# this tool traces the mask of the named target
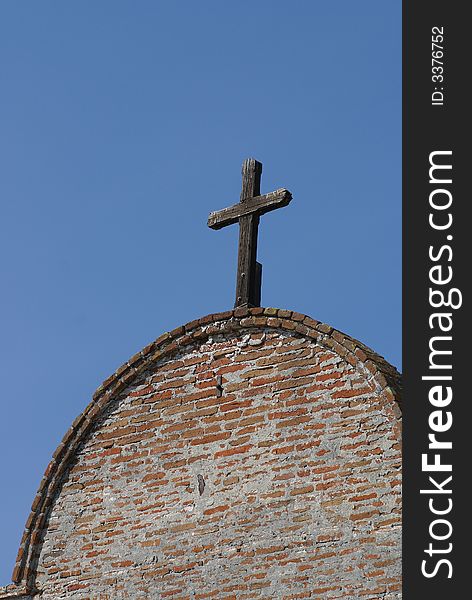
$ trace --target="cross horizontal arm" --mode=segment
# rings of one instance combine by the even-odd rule
[[[287,206],[293,197],[287,189],[279,189],[274,192],[251,198],[227,208],[210,213],[207,224],[211,228],[216,230],[237,222],[240,217],[254,213],[261,215],[281,207]]]

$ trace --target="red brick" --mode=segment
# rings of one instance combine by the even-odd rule
[[[245,453],[253,447],[252,444],[246,444],[248,445],[239,446],[229,449],[221,451],[219,451],[214,454],[214,458],[231,456],[233,455]]]
[[[221,505],[223,506],[218,506],[207,509],[203,511],[203,514],[208,516],[209,515],[220,512],[224,512],[228,510],[229,509],[229,505]]]
[[[291,490],[290,495],[295,496],[293,495],[298,495],[310,493],[314,491],[314,486],[312,485],[309,485]]]
[[[219,433],[213,434],[203,436],[200,438],[192,440],[191,443],[193,445],[197,445],[211,443],[217,441],[224,440],[229,438],[231,434],[228,432],[223,432]]]

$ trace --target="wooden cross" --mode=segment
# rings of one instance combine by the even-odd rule
[[[271,211],[288,205],[293,197],[287,189],[279,189],[268,194],[260,195],[260,184],[263,164],[252,158],[244,160],[242,171],[242,191],[239,203],[227,208],[210,213],[208,220],[208,226],[213,229],[220,229],[228,225],[238,222],[240,227],[239,235],[238,262],[235,307],[241,306],[256,307],[260,306],[261,294],[262,266],[257,260],[257,240],[259,220],[261,215]]]

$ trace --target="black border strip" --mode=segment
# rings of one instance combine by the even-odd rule
[[[468,149],[466,145],[471,120],[466,108],[469,71],[466,58],[470,56],[466,3],[429,1],[403,1],[403,311],[404,402],[403,595],[404,600],[459,598],[467,597],[469,512],[469,479],[472,438],[470,411],[469,356],[467,344],[469,330],[466,287],[469,262],[467,210],[471,193],[465,189],[468,176]],[[431,434],[446,445],[440,448],[429,448]],[[452,471],[433,471],[435,460],[445,469],[450,465]],[[452,167],[448,169],[441,167],[430,169],[432,163]]]

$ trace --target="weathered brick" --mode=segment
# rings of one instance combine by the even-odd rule
[[[252,448],[252,444],[246,444],[248,445],[239,446],[225,450],[216,452],[214,455],[214,458],[225,457],[232,456],[236,454],[241,454],[247,452]]]
[[[211,443],[218,441],[224,440],[229,438],[231,434],[228,432],[220,432],[222,433],[211,434],[200,437],[191,441],[191,445],[197,445]]]
[[[290,495],[294,496],[297,495],[310,493],[314,491],[314,486],[312,485],[309,485],[291,490]]]
[[[400,598],[400,543],[399,530],[401,493],[400,428],[396,372],[366,347],[324,324],[289,310],[246,308],[208,316],[173,330],[138,353],[101,387],[90,407],[75,421],[45,474],[42,491],[35,500],[14,573],[18,582],[29,572],[47,598],[163,597],[179,600],[280,598],[284,600],[379,597],[388,584],[389,600]],[[39,550],[37,576],[33,562],[24,572],[21,561],[28,561],[27,541]],[[67,477],[62,470],[62,460],[67,462]],[[222,376],[222,390],[218,389],[218,376]]]
[[[218,506],[207,509],[203,511],[204,516],[205,515],[211,515],[215,513],[228,511],[227,510],[229,509],[229,505],[221,505],[223,506]]]

